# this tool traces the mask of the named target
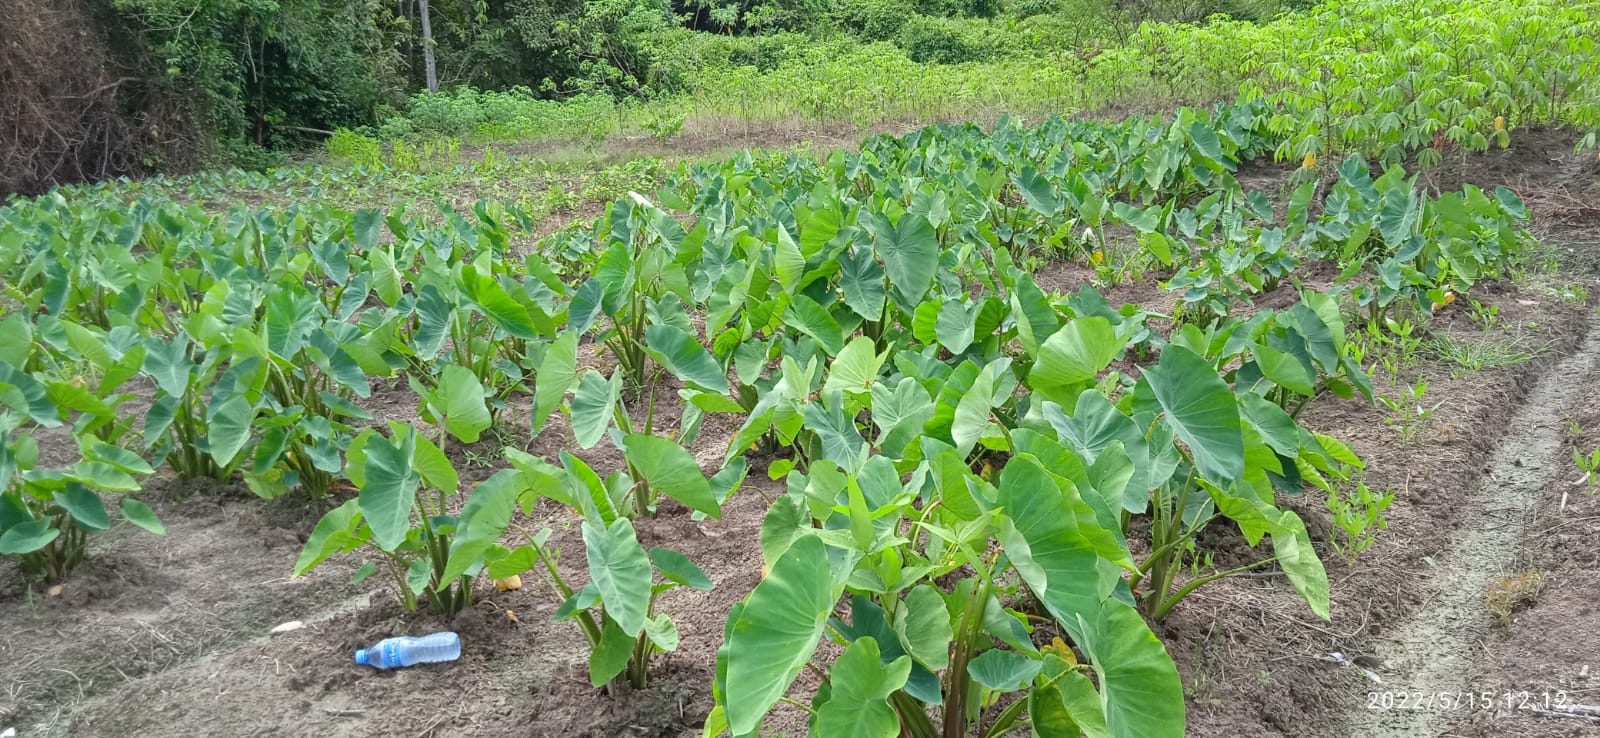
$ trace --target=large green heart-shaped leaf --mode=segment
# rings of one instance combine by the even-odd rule
[[[110,528],[110,517],[100,496],[83,485],[69,482],[62,491],[55,494],[55,500],[71,514],[74,524],[90,530],[102,531]]]
[[[929,585],[917,585],[908,593],[903,606],[896,611],[895,629],[900,636],[907,651],[920,663],[932,670],[941,670],[949,666],[949,650],[953,635],[950,615],[943,598],[936,589]]]
[[[638,542],[635,530],[630,520],[622,517],[604,529],[585,520],[582,529],[591,582],[600,594],[607,615],[628,636],[637,638],[648,615],[651,593],[652,568],[647,554]]]
[[[1073,319],[1051,335],[1040,345],[1038,358],[1028,377],[1029,386],[1044,393],[1056,402],[1069,403],[1073,400],[1063,394],[1067,390],[1092,381],[1123,351],[1124,345],[1110,321],[1100,315]]]
[[[416,504],[416,493],[421,477],[413,470],[412,463],[416,445],[415,432],[407,429],[396,444],[394,439],[373,435],[365,445],[364,477],[358,493],[359,509],[372,531],[374,541],[383,551],[392,551],[404,542],[410,526],[412,510]]]
[[[49,519],[42,518],[14,526],[5,530],[0,536],[0,554],[13,555],[27,554],[41,549],[59,537],[60,531],[52,527]]]
[[[727,372],[693,335],[675,326],[663,325],[651,325],[646,328],[646,352],[658,363],[682,380],[713,392],[724,393],[728,391]]]
[[[522,473],[513,469],[503,469],[477,485],[462,509],[454,538],[451,542],[445,569],[440,578],[440,582],[450,582],[466,573],[492,545],[497,543],[509,525],[517,498],[523,488]]]
[[[784,323],[792,328],[815,339],[830,356],[836,356],[844,347],[844,335],[841,327],[827,309],[805,295],[794,295],[782,318]]]
[[[573,435],[581,449],[590,449],[603,438],[612,421],[621,392],[621,373],[616,373],[609,381],[597,371],[589,370],[581,377],[571,404],[571,422]]]
[[[873,237],[876,252],[885,265],[891,285],[903,303],[910,305],[918,304],[931,286],[938,264],[939,240],[936,232],[926,216],[910,213],[902,215],[897,223],[891,224],[888,217],[881,213],[872,213],[867,217],[865,225]]]
[[[537,435],[550,415],[559,405],[561,401],[577,382],[577,346],[578,332],[568,331],[561,334],[548,348],[537,368],[535,379],[535,400],[532,418],[532,434]]]
[[[628,461],[655,490],[693,509],[714,517],[720,517],[720,508],[710,487],[693,455],[671,439],[645,434],[630,434],[625,439],[625,455]]]
[[[435,411],[443,416],[445,428],[450,434],[465,443],[475,443],[480,439],[481,433],[492,426],[493,420],[486,403],[486,393],[478,378],[470,369],[456,364],[449,364],[441,373],[439,386],[431,399]]]
[[[465,265],[462,269],[459,285],[464,296],[507,333],[519,338],[531,340],[539,337],[536,325],[527,308],[520,304],[489,274],[479,274],[473,265]]]
[[[856,639],[836,660],[829,672],[829,698],[817,708],[816,735],[843,738],[894,738],[901,735],[899,718],[887,699],[906,683],[911,667],[911,660],[903,655],[887,664],[882,663],[878,644],[872,637]]]
[[[1122,601],[1112,598],[1102,602],[1098,612],[1080,617],[1076,623],[1064,623],[1097,672],[1107,730],[1115,738],[1181,738],[1185,733],[1185,711],[1182,683],[1171,657],[1138,612]],[[1094,721],[1073,715],[1080,725],[1089,725]]]
[[[351,499],[342,505],[327,512],[317,523],[298,557],[294,569],[294,576],[301,576],[334,554],[346,549],[354,537],[354,529],[360,513],[359,499]]]
[[[211,455],[219,466],[226,467],[230,464],[249,438],[256,409],[242,396],[236,395],[222,403],[211,407],[208,422],[208,442]]]
[[[968,672],[974,682],[990,690],[1006,692],[1022,689],[1039,673],[1043,666],[1042,661],[1017,652],[1000,649],[989,649],[968,663]]]
[[[883,365],[889,356],[889,352],[878,353],[872,340],[865,336],[857,336],[844,347],[831,364],[822,390],[823,394],[830,394],[835,391],[857,393],[864,393],[872,390],[876,383]]]
[[[1276,522],[1271,537],[1274,551],[1280,567],[1288,577],[1292,586],[1304,597],[1314,613],[1325,620],[1330,618],[1330,587],[1325,569],[1313,547],[1310,537],[1303,522],[1295,512],[1286,509]]]
[[[886,296],[884,282],[885,272],[874,258],[871,251],[863,249],[847,249],[839,254],[840,274],[840,287],[843,293],[845,304],[865,320],[878,321],[883,319]]]
[[[735,619],[731,619],[726,638],[726,673],[722,703],[733,735],[742,736],[753,734],[769,710],[787,691],[814,652],[835,599],[827,554],[824,545],[815,535],[796,539],[742,605]]]
[[[1170,345],[1163,350],[1158,365],[1145,368],[1135,392],[1135,404],[1140,413],[1161,414],[1189,448],[1200,473],[1215,483],[1225,486],[1238,479],[1244,473],[1244,446],[1237,400],[1228,386],[1209,363],[1189,349],[1176,345]]]
[[[165,535],[165,528],[154,512],[146,503],[131,497],[123,497],[120,506],[123,516],[129,522],[155,535]]]

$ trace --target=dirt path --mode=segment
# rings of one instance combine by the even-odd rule
[[[1370,684],[1369,692],[1351,700],[1345,735],[1361,738],[1433,738],[1449,733],[1451,725],[1476,707],[1458,703],[1467,695],[1485,691],[1474,679],[1492,622],[1484,599],[1491,584],[1511,571],[1546,486],[1570,476],[1572,460],[1566,455],[1564,418],[1581,403],[1600,378],[1600,334],[1592,329],[1579,351],[1546,373],[1510,422],[1489,464],[1493,471],[1480,484],[1468,503],[1475,507],[1445,555],[1434,560],[1435,596],[1409,619],[1377,642],[1382,684]],[[1413,576],[1420,572],[1394,572],[1394,576]]]

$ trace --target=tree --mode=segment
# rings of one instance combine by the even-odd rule
[[[438,92],[438,86],[429,5],[428,0],[418,0],[423,41],[423,48],[426,84],[429,92]]]

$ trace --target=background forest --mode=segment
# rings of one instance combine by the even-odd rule
[[[842,61],[883,74],[899,66],[1014,61],[1055,69],[1124,44],[1143,21],[1200,22],[1221,15],[1243,20],[1266,20],[1299,3],[1291,0],[587,0],[17,0],[0,5],[0,23],[10,41],[0,46],[0,192],[34,193],[58,182],[232,165],[259,168],[283,161],[284,153],[316,143],[336,128],[363,130],[385,139],[494,133],[494,125],[511,125],[506,136],[525,137],[554,132],[603,136],[612,126],[598,119],[626,104],[684,96],[756,96],[740,82],[786,66],[811,72],[790,76],[797,85],[818,77],[816,66]],[[638,126],[663,136],[682,129],[683,114],[655,111]],[[431,43],[438,93],[429,93],[426,56]],[[1003,69],[986,70],[993,83],[1007,81]]]

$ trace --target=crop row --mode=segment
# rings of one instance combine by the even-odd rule
[[[1269,196],[1240,186],[1238,167],[1280,144],[1253,104],[1108,125],[1052,120],[1036,126],[937,126],[827,158],[751,155],[679,169],[653,198],[630,193],[592,223],[513,249],[530,220],[520,208],[489,202],[426,221],[407,210],[346,212],[319,206],[210,212],[166,200],[47,197],[0,209],[0,407],[0,549],[37,575],[60,578],[84,557],[85,535],[111,527],[105,495],[116,495],[124,518],[159,534],[162,525],[134,493],[162,465],[178,477],[242,481],[263,498],[296,493],[331,506],[308,540],[294,573],[349,555],[389,583],[403,605],[450,612],[469,605],[478,576],[545,578],[591,648],[590,680],[646,682],[652,654],[677,649],[679,634],[658,598],[675,587],[711,588],[712,580],[681,552],[641,546],[633,523],[672,502],[716,518],[759,458],[783,489],[760,526],[766,578],[728,615],[707,734],[753,735],[827,637],[845,646],[807,707],[819,735],[997,736],[1029,725],[1039,735],[1181,736],[1185,717],[1177,669],[1150,628],[1200,586],[1246,570],[1275,565],[1318,616],[1329,616],[1329,581],[1302,519],[1279,500],[1338,485],[1362,464],[1340,441],[1299,426],[1300,411],[1323,395],[1373,397],[1347,336],[1352,311],[1376,325],[1397,300],[1426,309],[1499,269],[1524,241],[1522,205],[1509,190],[1424,193],[1396,166],[1377,176],[1354,156],[1325,182],[1307,175],[1278,213]],[[481,441],[526,409],[535,436],[560,412],[577,447],[547,459],[508,446],[502,470],[465,490],[450,452]],[[1082,259],[1105,285],[1155,272],[1180,298],[1174,316],[1109,303],[1090,285],[1070,295],[1047,294],[1030,275],[1041,258]],[[521,519],[545,498],[579,514],[588,576],[570,583],[544,530],[526,530]],[[1253,309],[1306,259],[1337,260],[1344,275],[1331,293],[1304,290],[1288,309]],[[1259,555],[1241,566],[1216,571],[1195,542],[1201,530],[1230,522]],[[377,381],[403,380],[417,399],[418,424],[378,423],[364,406]],[[710,475],[692,452],[708,413],[740,420]],[[676,427],[662,431],[655,388],[677,390]],[[620,469],[595,469],[583,456],[607,442],[623,454]],[[71,435],[82,459],[60,464],[39,448]]]

